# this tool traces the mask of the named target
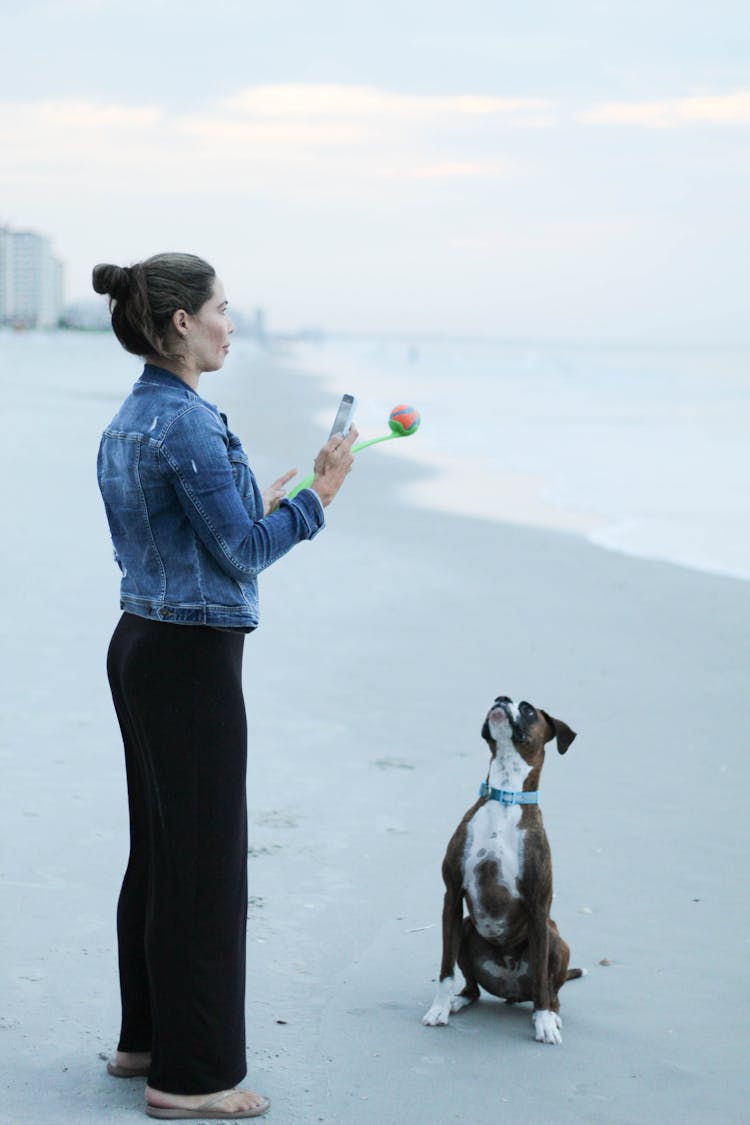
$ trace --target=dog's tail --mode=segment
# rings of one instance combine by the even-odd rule
[[[574,969],[569,969],[566,977],[566,981],[569,981],[580,978],[587,975],[587,970],[579,968],[572,968]]]

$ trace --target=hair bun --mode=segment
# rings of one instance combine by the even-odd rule
[[[100,264],[94,267],[92,277],[92,283],[94,290],[98,293],[107,295],[116,300],[120,300],[129,294],[131,285],[130,268],[110,264]]]

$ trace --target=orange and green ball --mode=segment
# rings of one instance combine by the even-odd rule
[[[421,420],[420,412],[411,406],[402,404],[394,407],[389,416],[389,426],[392,432],[398,436],[406,436],[415,432],[419,427]]]

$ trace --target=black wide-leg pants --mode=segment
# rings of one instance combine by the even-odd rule
[[[246,722],[241,680],[244,633],[156,622],[125,613],[117,624],[109,649],[107,665],[112,694],[124,742],[130,818],[130,856],[119,899],[117,919],[122,1018],[119,1051],[152,1051],[149,1085],[161,1091],[186,1094],[208,1093],[235,1086],[246,1074],[244,1013],[247,891]]]

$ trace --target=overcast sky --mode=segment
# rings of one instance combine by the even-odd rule
[[[514,339],[747,345],[750,170],[750,18],[747,3],[643,2],[430,0],[203,0],[68,0],[0,4],[0,223],[44,231],[66,264],[67,298],[88,297],[91,266],[101,260],[125,264],[164,249],[201,253],[215,265],[236,308],[266,307],[273,328],[316,324],[335,329],[489,334]]]

